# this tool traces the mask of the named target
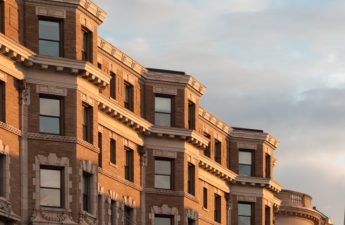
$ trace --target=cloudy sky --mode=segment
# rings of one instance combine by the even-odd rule
[[[336,225],[342,225],[345,200],[345,29],[345,2],[338,0],[95,0],[108,14],[107,21],[102,25],[101,35],[145,66],[186,71],[207,86],[207,91],[203,99],[203,106],[233,126],[238,126],[263,129],[271,133],[279,139],[281,143],[277,152],[278,162],[275,174],[276,179],[286,188],[308,193],[314,197],[314,204],[333,219]]]

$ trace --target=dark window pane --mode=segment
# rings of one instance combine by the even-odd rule
[[[252,169],[251,165],[239,165],[239,175],[242,176],[251,176],[252,174]]]
[[[157,217],[156,215],[154,222],[155,225],[172,225],[172,218],[168,217]]]
[[[39,54],[42,55],[58,57],[60,56],[60,43],[58,42],[53,41],[39,40]]]
[[[55,134],[59,134],[60,132],[60,120],[59,118],[55,118],[51,117],[40,116],[40,132],[47,133]]]
[[[171,98],[165,97],[155,97],[155,112],[158,112],[171,113]]]
[[[56,188],[60,188],[61,186],[61,172],[60,170],[44,169],[40,169],[40,186],[43,187]]]
[[[165,160],[155,160],[155,173],[157,174],[161,174],[170,175],[171,173],[171,161]]]
[[[5,102],[6,104],[5,97],[5,83],[1,81],[0,82],[0,121],[5,122],[5,111],[6,113],[5,106]]]
[[[170,189],[171,189],[171,177],[166,175],[155,175],[155,188]]]
[[[40,20],[39,23],[39,38],[41,39],[45,39],[59,41],[60,39],[60,26],[59,22],[49,21]]]
[[[5,165],[6,161],[5,159],[6,159],[4,155],[0,155],[0,195],[1,197],[5,197],[5,177],[6,169]]]
[[[171,114],[167,114],[159,113],[156,112],[155,115],[155,124],[161,126],[171,126]]]
[[[60,189],[55,189],[41,188],[40,191],[40,205],[44,206],[59,207],[61,206],[61,202]]]
[[[60,116],[60,100],[56,99],[42,98],[41,96],[40,101],[40,113],[41,115],[56,116]]]

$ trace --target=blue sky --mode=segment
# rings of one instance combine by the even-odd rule
[[[275,171],[275,177],[286,188],[308,193],[314,197],[314,204],[333,219],[336,225],[342,225],[345,199],[345,94],[345,2],[338,0],[111,0],[95,0],[99,5],[108,12],[108,17],[101,28],[101,35],[147,67],[182,70],[194,76],[208,87],[202,105],[231,125],[263,129],[273,134],[280,140],[281,144],[277,152],[278,162]]]

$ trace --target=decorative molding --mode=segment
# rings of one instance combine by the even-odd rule
[[[16,135],[20,136],[22,135],[22,131],[6,123],[0,121],[0,128],[2,128]]]
[[[170,86],[158,85],[154,85],[153,90],[154,93],[157,94],[174,95],[176,96],[177,94],[177,89],[176,87],[174,88]]]
[[[226,168],[207,157],[206,156],[200,155],[199,162],[199,166],[207,171],[212,174],[220,178],[225,181],[231,182],[235,182],[236,177],[237,179],[237,174],[230,170]]]
[[[12,209],[11,203],[5,199],[1,197],[0,198],[0,217],[4,217],[6,219],[10,221],[8,222],[20,221],[20,217],[13,212]]]
[[[214,126],[218,129],[226,134],[230,134],[230,133],[232,130],[233,129],[224,122],[219,119],[212,114],[210,113],[205,109],[201,107],[199,107],[199,117],[203,118],[205,120]]]
[[[168,151],[164,150],[153,149],[153,156],[156,157],[174,158],[175,160],[177,157],[177,152],[172,151]]]
[[[40,94],[45,94],[61,96],[67,96],[67,88],[61,87],[52,86],[48,85],[36,85],[36,92]]]
[[[97,221],[96,217],[88,213],[83,211],[84,212],[80,212],[79,217],[79,225],[97,225]]]
[[[245,185],[256,186],[265,187],[277,193],[278,193],[282,190],[282,186],[274,180],[273,179],[256,177],[238,176],[236,179],[236,183],[241,185]]]
[[[173,225],[178,225],[179,222],[181,218],[176,207],[170,207],[166,204],[163,204],[161,207],[157,206],[155,206],[151,207],[151,213],[149,213],[149,217],[151,220],[151,224],[154,225],[154,219],[155,215],[166,215],[173,216],[173,221],[174,221]]]
[[[195,224],[196,225],[200,224],[198,223],[199,221],[199,213],[196,211],[192,209],[185,209],[185,223],[188,224],[188,220],[191,219],[195,221],[194,225]]]
[[[86,94],[82,93],[80,93],[81,97],[81,100],[91,106],[94,107],[95,103],[95,100],[91,98],[91,97]]]
[[[237,142],[237,148],[240,149],[244,149],[257,150],[257,144],[255,143]]]
[[[66,10],[61,8],[49,6],[50,7],[40,6],[36,6],[36,15],[50,17],[61,18],[65,19],[66,17]]]
[[[231,137],[236,138],[249,139],[253,140],[257,140],[265,142],[271,145],[273,149],[276,149],[279,145],[279,141],[274,137],[268,133],[262,132],[256,132],[241,130],[233,130],[230,135]]]

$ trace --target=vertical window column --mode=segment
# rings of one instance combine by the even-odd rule
[[[195,195],[195,167],[192,163],[188,163],[188,182],[187,180],[188,184],[188,193],[192,195]]]
[[[125,179],[132,182],[134,181],[134,151],[132,149],[126,148],[126,156],[125,173]]]
[[[40,19],[39,22],[39,54],[48,56],[61,57],[62,55],[62,41],[61,22],[59,21]]]

